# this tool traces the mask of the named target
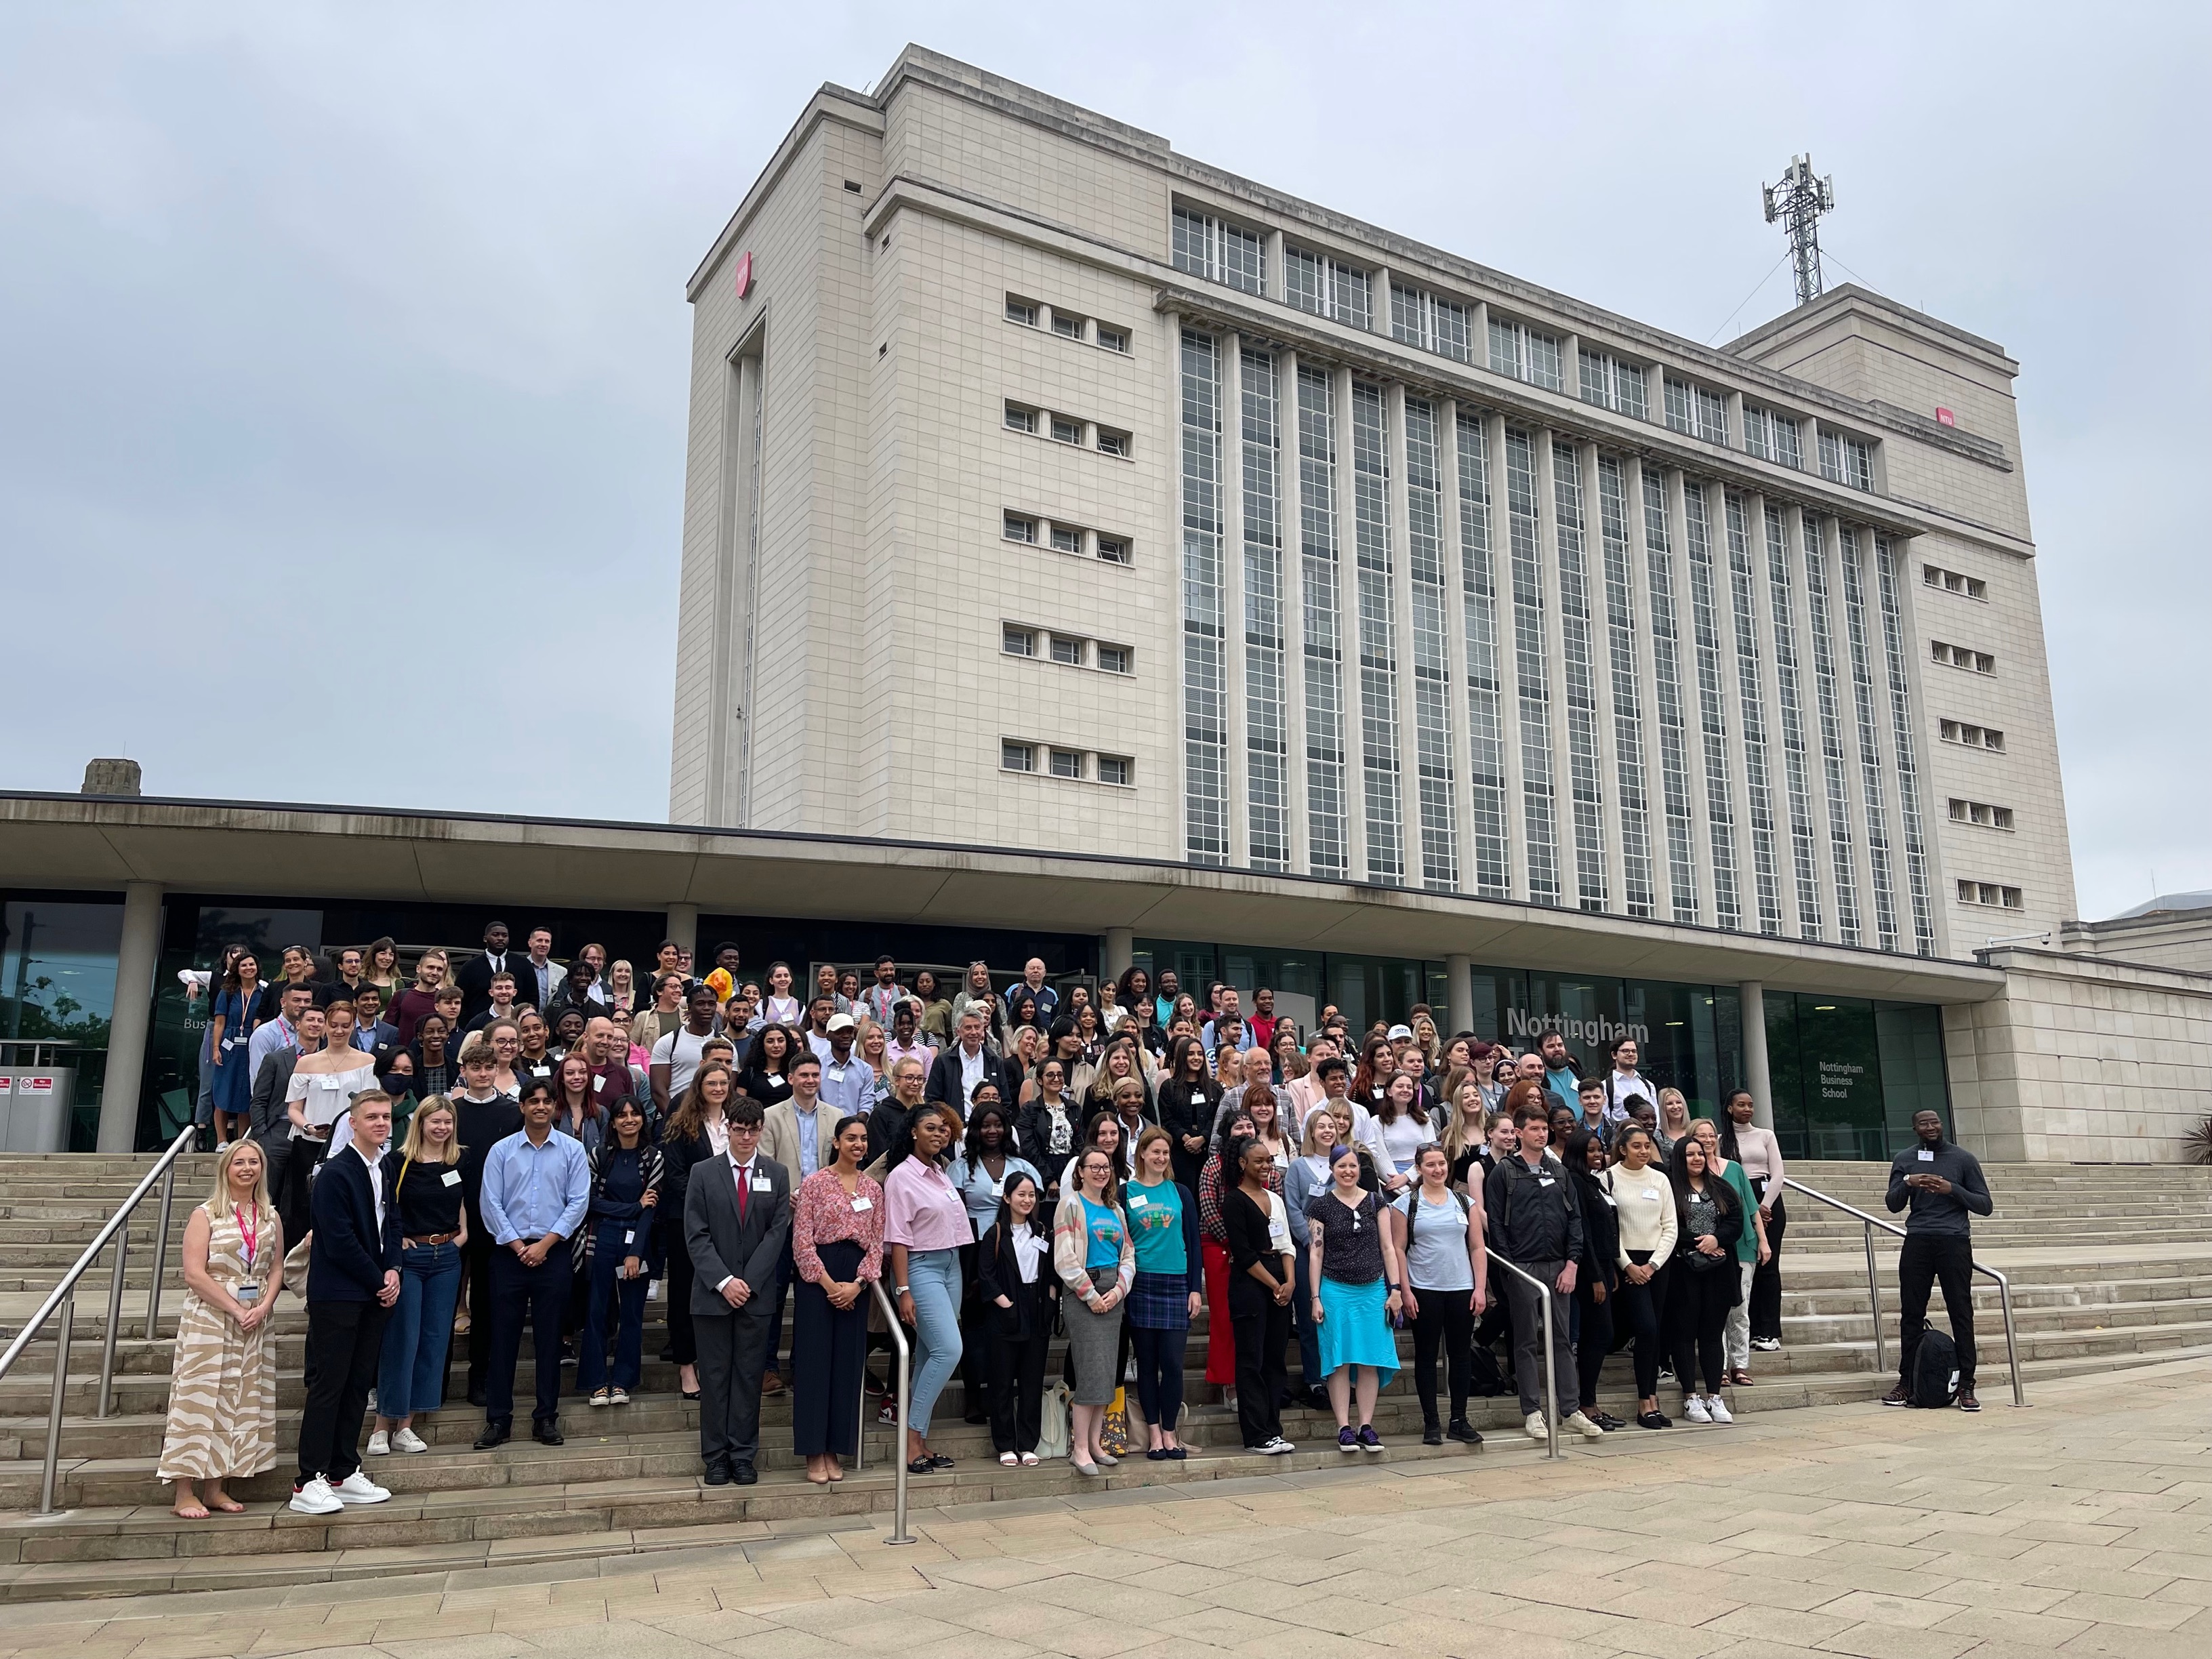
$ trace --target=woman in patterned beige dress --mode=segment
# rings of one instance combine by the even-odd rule
[[[276,1374],[270,1322],[282,1285],[284,1240],[266,1188],[264,1158],[258,1142],[244,1138],[229,1143],[218,1158],[213,1193],[188,1218],[183,1246],[183,1273],[187,1285],[174,1348],[167,1422],[156,1478],[175,1482],[174,1511],[181,1519],[204,1520],[211,1509],[237,1514],[245,1508],[224,1492],[224,1481],[262,1474],[276,1466]]]

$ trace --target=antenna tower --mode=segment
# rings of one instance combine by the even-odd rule
[[[1832,177],[1814,177],[1809,155],[1794,156],[1779,183],[1761,186],[1766,222],[1784,222],[1790,237],[1797,304],[1802,307],[1825,290],[1817,230],[1818,218],[1835,206]]]

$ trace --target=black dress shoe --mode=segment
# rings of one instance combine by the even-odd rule
[[[533,1425],[533,1437],[539,1443],[556,1447],[565,1443],[564,1437],[558,1429],[556,1423],[546,1422]]]
[[[710,1486],[719,1486],[729,1485],[732,1477],[730,1468],[726,1463],[717,1462],[708,1466],[703,1477],[705,1484]]]
[[[510,1437],[511,1426],[504,1423],[488,1423],[474,1443],[474,1449],[480,1451],[492,1449],[504,1443]]]
[[[749,1486],[758,1483],[758,1476],[754,1465],[749,1462],[739,1462],[733,1465],[730,1477],[738,1486]]]

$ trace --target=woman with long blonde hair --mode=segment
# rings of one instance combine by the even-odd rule
[[[283,1284],[283,1232],[267,1190],[265,1157],[258,1142],[242,1137],[219,1151],[210,1195],[187,1218],[181,1265],[186,1286],[174,1348],[167,1420],[156,1477],[175,1483],[174,1512],[183,1520],[206,1520],[210,1510],[237,1514],[245,1508],[223,1492],[227,1480],[251,1478],[276,1467],[276,1358],[268,1324]]]
[[[366,1450],[372,1455],[427,1451],[429,1447],[411,1427],[414,1416],[436,1410],[442,1404],[442,1387],[468,1233],[459,1169],[463,1158],[455,1108],[444,1096],[431,1095],[421,1102],[411,1115],[392,1182],[392,1200],[402,1216],[401,1292],[384,1334],[378,1376],[378,1411]]]

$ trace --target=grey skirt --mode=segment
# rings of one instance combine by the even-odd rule
[[[1119,1304],[1103,1314],[1096,1312],[1072,1293],[1060,1298],[1074,1376],[1072,1401],[1076,1404],[1097,1407],[1109,1404],[1119,1382],[1117,1364],[1125,1304]],[[1089,1269],[1093,1288],[1103,1291],[1118,1283],[1119,1271],[1115,1267]]]

